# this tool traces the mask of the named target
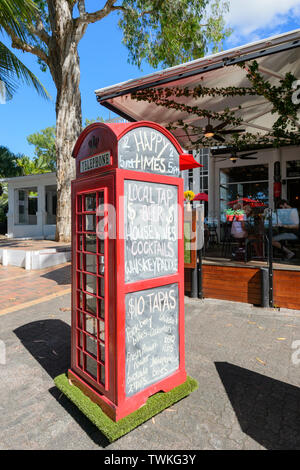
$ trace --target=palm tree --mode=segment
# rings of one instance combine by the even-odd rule
[[[16,90],[18,85],[18,81],[20,81],[34,87],[39,94],[45,98],[50,98],[47,91],[38,79],[11,51],[11,50],[0,41],[0,100],[2,94],[2,99],[11,99]],[[29,36],[24,24],[31,22],[35,15],[37,8],[32,0],[0,0],[0,33],[4,34],[6,28],[12,30],[20,39],[24,40]]]
[[[22,174],[22,170],[17,161],[20,156],[21,155],[16,155],[7,148],[7,147],[0,145],[0,178],[7,178],[21,175]]]
[[[50,172],[52,170],[50,166],[46,156],[45,155],[41,155],[32,159],[25,155],[18,155],[17,162],[17,164],[20,169],[22,175],[40,174]]]

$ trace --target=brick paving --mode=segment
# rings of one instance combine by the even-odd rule
[[[40,298],[53,294],[58,294],[70,288],[70,262],[64,264],[36,271],[26,271],[25,269],[11,266],[4,267],[0,264],[0,315],[8,309],[13,307],[17,307],[26,302],[35,301]]]
[[[239,449],[300,449],[300,365],[292,364],[293,342],[300,339],[300,311],[262,309],[243,304],[214,300],[199,301],[186,298],[186,371],[199,382],[199,390],[117,441],[109,445],[99,431],[54,387],[53,378],[67,369],[69,365],[70,339],[70,294],[61,297],[0,317],[0,338],[6,345],[6,365],[0,365],[0,423],[0,449],[94,449],[119,450],[142,449],[148,450]]]

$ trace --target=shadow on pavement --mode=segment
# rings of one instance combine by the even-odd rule
[[[70,339],[71,331],[69,325],[62,321],[56,319],[50,320],[51,319],[32,322],[24,325],[14,330],[15,334],[30,353],[52,378],[66,371],[70,365]]]
[[[225,362],[216,362],[215,366],[235,413],[241,427],[242,431],[268,450],[300,449],[300,389],[297,387]]]
[[[70,326],[61,320],[53,319],[45,320],[32,322],[15,329],[14,332],[28,351],[53,379],[57,376],[67,371],[70,365],[70,341],[71,331]],[[99,446],[106,447],[109,443],[105,436],[82,414],[74,404],[70,401],[54,386],[48,391],[58,402],[75,420],[81,427],[86,434]]]
[[[55,281],[58,285],[69,285],[71,282],[71,268],[70,264],[67,265],[62,267],[41,275],[41,277]]]
[[[82,429],[89,437],[95,444],[103,448],[107,447],[110,443],[108,440],[88,418],[63,394],[55,386],[49,390],[50,393],[56,400],[75,421],[79,424]]]

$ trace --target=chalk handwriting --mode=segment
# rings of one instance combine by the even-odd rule
[[[126,180],[124,184],[125,224],[125,282],[134,282],[138,280],[153,278],[176,273],[178,268],[178,221],[177,188],[176,186],[140,181]]]
[[[126,350],[126,395],[130,396],[136,393],[161,379],[166,377],[178,369],[179,365],[179,332],[178,317],[179,313],[178,296],[178,284],[170,284],[172,285],[163,286],[127,294],[125,299],[126,313],[125,338]]]
[[[167,137],[153,128],[145,127],[140,127],[130,131],[121,138],[119,142],[118,152],[119,164],[120,168],[166,175],[179,177],[179,154],[175,147]]]

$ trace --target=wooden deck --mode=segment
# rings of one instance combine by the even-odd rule
[[[261,305],[261,267],[267,267],[266,262],[258,262],[252,261],[248,263],[238,262],[218,259],[210,260],[206,259],[203,263],[202,270],[202,286],[204,298],[211,298],[249,303],[255,305]],[[276,307],[295,309],[300,309],[300,266],[275,263],[273,267],[273,281],[274,297],[273,302]],[[191,292],[190,270],[185,269],[185,288],[187,293]]]

